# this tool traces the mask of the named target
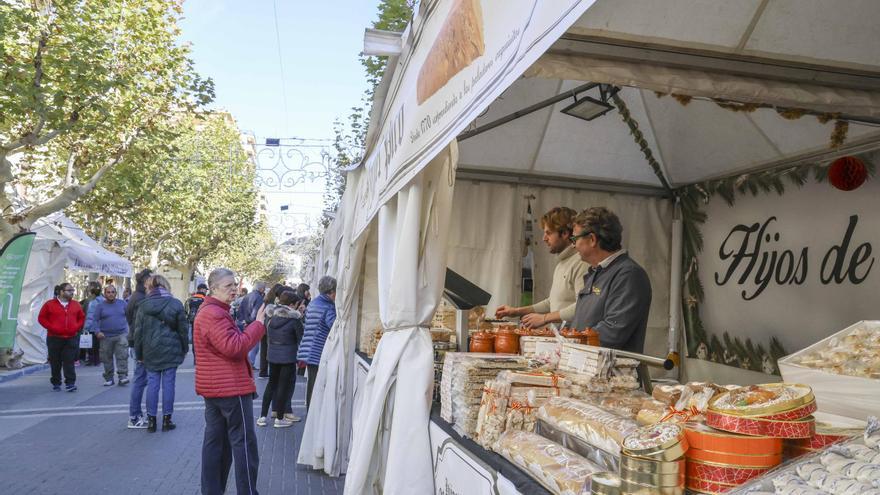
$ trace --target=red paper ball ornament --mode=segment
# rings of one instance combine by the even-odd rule
[[[851,156],[845,156],[834,161],[828,169],[828,178],[830,183],[836,188],[845,191],[851,191],[859,187],[866,181],[868,173],[866,165],[858,158]]]

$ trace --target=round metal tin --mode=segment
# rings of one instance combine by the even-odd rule
[[[659,487],[640,484],[621,480],[621,484],[620,495],[684,495],[685,491],[683,486],[677,487]]]
[[[709,404],[709,410],[727,415],[749,417],[762,417],[782,414],[792,410],[802,408],[815,401],[815,397],[810,387],[802,384],[775,383],[758,385],[762,388],[769,389],[777,389],[786,388],[798,390],[799,395],[792,399],[767,406],[755,407],[722,407],[718,404],[733,391],[727,392],[720,394],[711,400]]]
[[[631,471],[653,474],[677,474],[685,472],[685,460],[681,459],[670,461],[661,461],[654,459],[650,459],[635,457],[624,454],[621,457],[621,469],[625,469]]]
[[[679,487],[684,485],[685,479],[685,473],[663,474],[655,474],[631,471],[621,468],[620,473],[620,480],[635,483],[642,485],[660,487]]]
[[[602,472],[594,474],[591,478],[591,493],[594,495],[619,495],[621,479],[618,475],[610,472]]]

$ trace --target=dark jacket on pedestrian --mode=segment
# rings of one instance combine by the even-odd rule
[[[47,331],[48,337],[70,338],[74,337],[82,329],[85,319],[85,315],[81,307],[78,302],[73,300],[69,301],[66,307],[60,302],[58,298],[53,298],[45,303],[40,310],[38,317],[38,321]]]
[[[183,361],[188,349],[188,324],[182,303],[176,299],[166,290],[162,288],[157,288],[147,298],[142,300],[135,319],[134,330],[135,355],[136,359],[143,362],[145,368],[150,371],[159,371],[179,366]]]
[[[276,305],[271,308],[271,315],[268,319],[267,330],[269,346],[267,356],[268,362],[278,364],[288,364],[296,362],[299,343],[302,338],[304,329],[302,319],[302,314],[290,307],[282,305]]]
[[[254,290],[244,296],[238,308],[236,321],[244,322],[246,326],[255,320],[257,312],[263,303],[264,295],[258,291]]]
[[[186,315],[189,322],[192,323],[195,318],[199,308],[203,302],[206,296],[202,293],[196,292],[190,296],[187,300],[185,305]]]
[[[319,365],[325,343],[336,317],[335,303],[326,294],[322,294],[310,302],[306,311],[304,327],[304,335],[298,350],[298,360],[304,361],[309,365]]]
[[[146,293],[145,286],[142,284],[137,284],[135,292],[130,296],[126,310],[126,318],[129,324],[129,327],[133,326],[139,305],[146,297]]]

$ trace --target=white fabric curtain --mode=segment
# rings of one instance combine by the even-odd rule
[[[569,207],[579,212],[592,206],[604,206],[618,215],[623,226],[623,246],[634,260],[645,268],[650,278],[652,289],[652,298],[644,353],[659,356],[666,356],[666,337],[668,325],[669,305],[671,230],[673,208],[670,200],[662,198],[557,188],[530,188],[536,199],[533,203],[533,212],[537,222],[550,209],[557,206]],[[534,300],[539,301],[546,297],[549,292],[556,260],[537,235],[533,249],[535,255]],[[540,233],[541,226],[536,224],[535,229]]]
[[[330,240],[329,244],[338,246],[338,256],[331,256],[337,260],[330,263],[338,269],[333,275],[337,278],[336,319],[324,347],[313,392],[297,462],[323,470],[331,476],[340,476],[347,467],[350,442],[354,388],[354,350],[356,349],[359,293],[362,281],[360,277],[367,235],[363,235],[356,239],[350,239],[351,229],[345,229],[341,243]],[[354,212],[353,203],[361,172],[357,170],[348,175],[348,188],[339,210],[346,225],[350,224]]]
[[[448,267],[493,295],[486,309],[488,314],[493,314],[497,306],[504,304],[519,305],[521,288],[521,266],[524,249],[522,232],[523,228],[524,197],[527,193],[520,186],[488,182],[458,181],[455,188],[448,245],[449,249],[447,257]]]
[[[418,176],[379,210],[379,297],[381,318],[385,331],[373,360],[360,400],[358,419],[354,424],[352,450],[345,486],[346,494],[428,494],[434,492],[429,433],[429,418],[433,381],[433,349],[429,330],[432,317],[442,293],[446,264],[447,242],[451,212],[455,169],[458,156],[457,142],[453,141]]]

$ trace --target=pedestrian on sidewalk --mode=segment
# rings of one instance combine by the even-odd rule
[[[337,282],[335,278],[328,276],[324,276],[319,281],[318,288],[320,295],[309,303],[306,311],[304,335],[298,350],[298,359],[306,362],[308,375],[307,379],[306,402],[309,408],[312,393],[320,362],[321,357],[325,343],[336,317],[335,303]]]
[[[172,421],[177,366],[182,363],[189,347],[188,336],[188,324],[183,304],[171,295],[169,282],[162,275],[154,275],[149,278],[148,297],[141,302],[135,320],[134,350],[136,359],[146,369],[147,377],[146,402],[148,432],[155,432],[157,427],[156,422],[160,384],[162,391],[162,410],[163,414],[162,431],[169,431],[177,427]]]
[[[127,302],[117,298],[117,289],[112,285],[107,285],[103,290],[104,301],[92,303],[96,305],[93,323],[97,331],[96,335],[100,343],[101,360],[104,365],[104,386],[114,386],[114,370],[118,377],[118,384],[122,386],[129,383],[128,374],[128,333],[129,327],[126,317]]]
[[[146,371],[142,363],[135,360],[135,368],[130,398],[130,407],[128,428],[133,429],[140,429],[147,428],[148,424],[144,417],[141,403],[142,403],[144,392],[147,384]],[[144,269],[136,274],[135,279],[136,284],[135,293],[129,298],[126,317],[130,327],[134,327],[134,323],[136,311],[146,296],[146,286],[152,273],[150,269]]]
[[[259,351],[259,378],[269,378],[268,341],[268,327],[269,313],[275,305],[280,294],[285,290],[290,290],[291,288],[277,282],[264,296],[263,303],[265,306],[265,317],[264,324],[267,328],[267,332],[261,340]]]
[[[208,286],[201,282],[197,287],[197,291],[188,298],[184,306],[188,323],[188,335],[189,343],[193,342],[192,337],[193,327],[193,323],[198,310],[207,294]],[[196,365],[194,349],[193,351],[193,365]]]
[[[277,304],[267,310],[268,359],[270,374],[262,399],[261,414],[257,422],[257,426],[266,426],[270,404],[274,405],[275,419],[274,426],[278,428],[289,427],[302,419],[291,413],[286,413],[294,390],[296,375],[296,358],[298,346],[303,334],[302,314],[295,309],[301,300],[293,290],[285,290],[277,299]]]
[[[75,289],[70,283],[64,282],[58,286],[57,296],[47,302],[41,307],[38,317],[38,321],[47,331],[47,340],[48,358],[51,368],[51,382],[54,391],[61,391],[61,373],[63,368],[65,388],[69,392],[77,391],[75,367],[74,363],[79,352],[78,343],[79,339],[78,334],[83,327],[85,315],[79,303],[73,300]]]
[[[264,299],[266,292],[266,283],[258,280],[254,285],[254,289],[243,298],[238,309],[239,324],[240,328],[246,327],[256,320],[256,312],[264,303]],[[260,348],[266,345],[261,342],[259,346],[252,349],[249,353],[248,358],[254,369],[259,369],[258,365],[259,361],[257,360]],[[267,370],[260,369],[260,376],[267,376]],[[258,320],[262,321],[262,317]]]
[[[81,349],[80,360],[85,362],[88,366],[98,366],[101,362],[99,357],[100,349],[100,342],[96,335],[97,331],[91,323],[97,304],[92,307],[92,303],[96,301],[103,301],[101,284],[96,281],[90,281],[88,285],[86,298],[79,302],[86,316],[83,332],[88,333],[92,336],[92,347]]]
[[[236,283],[234,271],[219,267],[211,272],[208,279],[210,293],[201,306],[194,323],[194,348],[199,365],[195,369],[195,385],[197,393],[205,399],[205,429],[202,453],[201,485],[203,494],[210,495],[221,494],[225,492],[230,467],[234,460],[237,494],[257,495],[256,485],[259,460],[253,414],[253,398],[256,391],[251,364],[248,359],[248,352],[255,347],[265,333],[265,327],[263,323],[265,308],[261,305],[257,310],[252,322],[241,332],[230,314],[230,304],[236,297]]]

